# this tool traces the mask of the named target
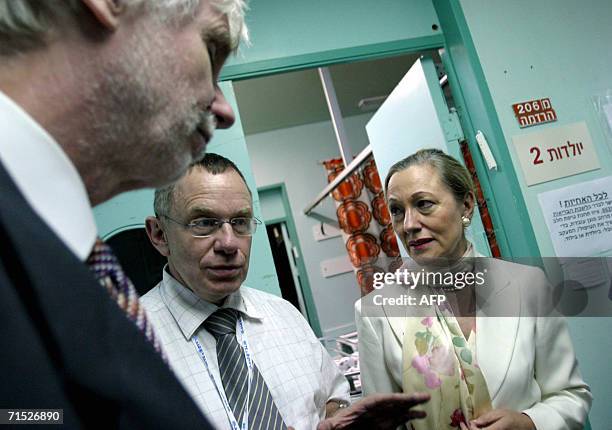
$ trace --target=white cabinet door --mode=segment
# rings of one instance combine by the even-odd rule
[[[456,115],[450,113],[441,89],[433,60],[428,57],[421,57],[411,68],[367,124],[366,129],[380,177],[384,182],[391,165],[422,148],[436,148],[445,152],[463,162],[459,142],[463,135]],[[474,245],[477,251],[486,256],[491,255],[482,223],[477,210],[467,234],[468,238]],[[401,247],[402,256],[407,257],[406,251]]]

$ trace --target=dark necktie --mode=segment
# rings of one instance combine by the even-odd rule
[[[215,337],[219,370],[225,394],[236,419],[240,425],[244,413],[246,402],[249,401],[249,430],[285,430],[286,427],[263,378],[253,362],[253,376],[250,392],[250,399],[247,399],[247,387],[249,374],[242,347],[238,343],[236,335],[236,325],[239,312],[233,309],[219,309],[210,316],[204,323],[204,327]]]
[[[111,297],[126,314],[129,320],[135,323],[158,352],[165,358],[159,342],[155,336],[152,325],[148,321],[144,309],[139,302],[139,297],[130,279],[126,276],[117,259],[109,246],[98,237],[95,244],[87,260],[88,265],[90,270],[101,285],[107,290]]]

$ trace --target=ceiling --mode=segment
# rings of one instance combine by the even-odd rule
[[[316,122],[331,120],[317,69],[300,71],[234,82],[234,87],[241,119],[245,134],[249,135]],[[359,99],[388,95],[421,54],[412,54],[383,59],[334,65],[329,67],[342,114],[346,117],[366,113],[358,108]]]

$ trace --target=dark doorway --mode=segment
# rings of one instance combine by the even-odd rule
[[[292,270],[293,261],[290,259],[294,258],[288,254],[287,249],[290,248],[286,242],[283,232],[283,223],[270,224],[266,226],[268,237],[279,282],[282,297],[294,305],[298,310],[304,314],[304,310],[302,309],[298,293],[297,287],[294,281],[294,276]]]
[[[113,250],[123,269],[134,285],[139,295],[143,295],[155,286],[162,278],[162,272],[163,268],[166,263],[166,258],[161,255],[151,244],[144,228],[137,228],[124,231],[117,234],[106,240],[106,242]]]

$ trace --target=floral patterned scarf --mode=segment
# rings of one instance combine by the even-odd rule
[[[428,392],[432,398],[423,406],[427,415],[426,419],[411,421],[413,430],[425,430],[429,429],[446,430],[460,428],[460,422],[466,422],[476,418],[492,409],[491,401],[484,377],[476,361],[476,329],[475,327],[466,340],[457,321],[448,308],[436,309],[436,317],[416,318],[408,318],[404,334],[403,353],[403,392]]]

